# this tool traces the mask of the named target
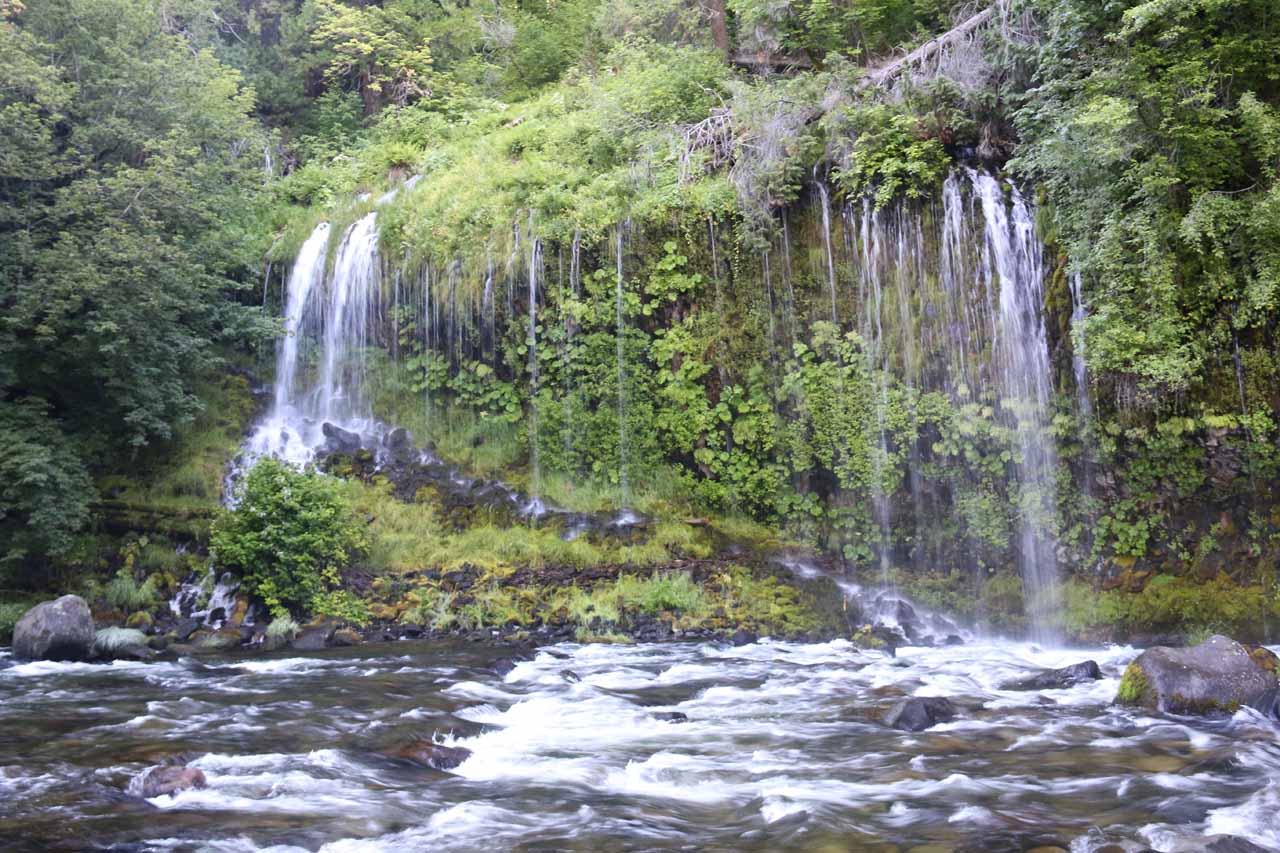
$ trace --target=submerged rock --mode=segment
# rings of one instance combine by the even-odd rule
[[[652,716],[655,720],[667,722],[684,722],[688,721],[688,716],[682,712],[672,711],[666,711],[662,712],[654,712]]]
[[[1005,683],[1001,688],[1008,690],[1037,690],[1065,688],[1088,681],[1098,680],[1102,678],[1101,670],[1095,661],[1089,660],[1058,669],[1045,670],[1033,676]]]
[[[14,629],[12,645],[14,657],[23,660],[84,660],[90,656],[95,640],[95,633],[92,615],[86,602],[78,596],[66,595],[55,600],[39,604],[27,611],[18,621]]]
[[[1214,635],[1201,644],[1189,648],[1155,647],[1142,652],[1129,666],[1124,675],[1115,700],[1119,704],[1132,705],[1168,713],[1188,715],[1229,715],[1245,705],[1272,716],[1277,716],[1277,695],[1280,684],[1277,679],[1277,657],[1263,647],[1249,648],[1223,635]]]
[[[178,766],[155,766],[147,769],[130,781],[127,793],[146,799],[175,794],[183,790],[200,789],[207,786],[207,781],[203,772],[198,768]]]
[[[391,757],[409,760],[441,771],[454,769],[470,757],[472,751],[461,747],[450,747],[427,740],[417,740],[387,754]]]
[[[897,702],[885,716],[884,723],[893,728],[914,732],[922,731],[939,723],[953,719],[956,714],[956,708],[948,699],[941,697],[910,697]]]

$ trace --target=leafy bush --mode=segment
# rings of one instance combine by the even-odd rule
[[[9,602],[0,603],[0,643],[7,644],[11,642],[14,628],[17,622],[29,607],[22,604]]]
[[[209,547],[219,565],[241,575],[244,590],[262,597],[275,617],[332,608],[338,600],[332,594],[340,585],[339,571],[367,549],[366,538],[336,480],[313,471],[300,471],[276,459],[261,459],[236,488],[236,508],[225,511],[214,523]]]
[[[270,623],[266,631],[266,636],[273,639],[292,639],[296,634],[299,628],[299,623],[287,614],[274,617]]]
[[[154,579],[150,577],[140,584],[129,571],[122,570],[106,585],[103,596],[108,605],[116,609],[129,612],[147,609],[156,603],[157,593]]]

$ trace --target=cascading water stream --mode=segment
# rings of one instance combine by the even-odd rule
[[[242,457],[228,476],[229,483],[257,458],[270,455],[298,465],[308,464],[326,441],[325,423],[359,435],[377,429],[366,393],[366,369],[364,352],[370,342],[370,331],[376,319],[380,296],[381,271],[375,213],[369,213],[345,230],[330,273],[326,278],[325,265],[331,231],[329,223],[320,223],[302,246],[289,274],[285,302],[286,335],[278,347],[275,390],[271,409],[247,439]],[[319,374],[313,386],[305,387],[310,369],[302,355],[309,339],[319,339]]]
[[[624,279],[624,241],[623,226],[619,226],[616,231],[616,340],[619,436],[619,469],[621,504],[621,519],[631,516],[629,511],[631,499],[629,483],[629,442],[627,418],[627,404],[625,352]]]
[[[1042,245],[1036,235],[1033,215],[1016,187],[1011,188],[1008,202],[999,183],[990,175],[972,171],[971,178],[985,218],[984,277],[998,293],[997,311],[999,322],[994,335],[997,372],[1000,380],[1003,411],[1015,435],[1018,452],[1015,464],[1019,501],[1019,558],[1029,621],[1036,639],[1052,641],[1060,604],[1056,559],[1056,449],[1048,432],[1052,389],[1047,336],[1043,318],[1043,285],[1046,275]]]
[[[537,319],[538,273],[541,267],[541,241],[531,237],[528,277],[528,302],[529,306],[528,329],[528,348],[530,379],[530,415],[529,430],[530,444],[532,507],[535,516],[541,507],[538,497],[541,490],[541,475],[539,451],[539,425],[537,396],[540,388],[537,346]],[[532,221],[529,229],[532,235]]]

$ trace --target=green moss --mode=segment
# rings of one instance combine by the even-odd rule
[[[1121,704],[1135,705],[1144,704],[1144,698],[1150,686],[1147,677],[1136,662],[1130,664],[1126,669],[1118,689],[1115,701]]]
[[[1222,573],[1208,581],[1182,576],[1156,575],[1136,594],[1121,589],[1098,590],[1078,579],[1067,581],[1063,590],[1065,628],[1069,636],[1090,638],[1102,634],[1123,636],[1137,632],[1182,631],[1190,640],[1203,639],[1214,633],[1246,637],[1257,633],[1261,614],[1276,613],[1276,602],[1269,598],[1261,584],[1240,585]]]

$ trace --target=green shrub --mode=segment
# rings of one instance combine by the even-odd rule
[[[115,609],[127,612],[131,612],[148,609],[157,602],[157,593],[154,579],[150,577],[140,584],[129,571],[121,570],[105,587],[103,596],[107,604]]]
[[[296,634],[299,628],[299,624],[290,616],[286,614],[277,616],[270,623],[266,631],[266,636],[273,639],[292,639]]]
[[[312,471],[301,471],[275,459],[262,459],[248,473],[236,489],[236,508],[224,511],[214,523],[210,545],[217,564],[241,575],[244,591],[261,596],[274,616],[346,607],[351,602],[331,594],[340,584],[339,572],[366,549],[366,537],[335,479]]]
[[[95,653],[101,655],[111,655],[123,648],[131,646],[146,646],[148,641],[147,635],[141,631],[136,629],[113,627],[98,629],[95,635],[94,646]]]
[[[5,602],[0,604],[0,644],[7,644],[11,642],[14,628],[17,622],[29,607],[18,603]]]

